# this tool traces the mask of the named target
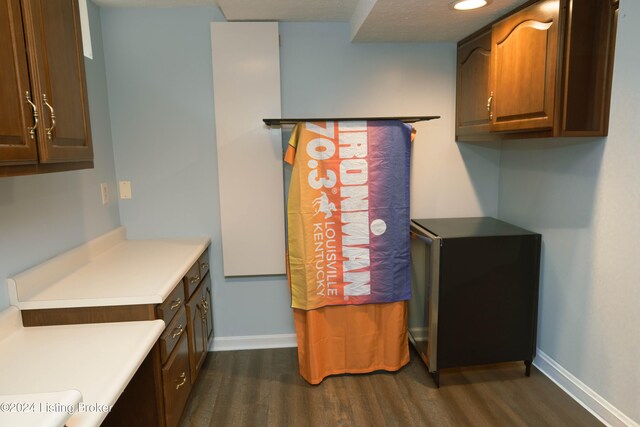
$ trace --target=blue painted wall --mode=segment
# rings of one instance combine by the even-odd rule
[[[213,240],[214,320],[217,337],[294,333],[287,285],[284,277],[223,278],[220,244],[220,222],[212,80],[210,21],[224,19],[215,8],[196,8],[102,9],[102,18],[117,175],[119,180],[131,180],[133,188],[133,200],[120,202],[121,219],[133,238],[169,236],[209,235]],[[481,147],[455,145],[453,129],[455,90],[455,44],[350,44],[348,23],[306,24],[281,23],[281,70],[282,110],[285,115],[443,115],[440,121],[420,125],[414,152],[413,178],[416,183],[411,208],[415,216],[497,214],[497,193],[499,152]],[[246,212],[246,221],[259,220],[259,212]]]
[[[622,1],[614,82],[610,136],[571,146],[555,146],[557,141],[520,142],[505,146],[504,151],[453,142],[455,91],[455,46],[451,44],[350,44],[348,24],[281,24],[282,114],[286,115],[440,114],[441,121],[419,125],[413,160],[412,216],[498,215],[503,219],[544,234],[539,340],[540,348],[604,398],[638,421],[640,370],[636,369],[640,354],[638,304],[640,271],[634,256],[640,238],[637,153],[640,57],[633,44],[639,35],[640,5]],[[287,286],[283,277],[225,279],[221,274],[220,234],[209,22],[224,19],[215,8],[153,9],[98,9],[89,1],[95,59],[86,61],[96,163],[95,170],[0,179],[0,280],[96,236],[122,223],[128,227],[130,238],[207,235],[213,238],[214,304],[217,337],[293,333]],[[99,182],[108,182],[114,194],[116,173],[119,179],[133,181],[133,200],[101,206]],[[8,306],[4,284],[0,289],[0,308]],[[104,36],[106,65],[103,60],[101,32]],[[247,221],[260,217],[248,212]]]
[[[640,265],[638,261],[640,234],[640,169],[637,162],[640,157],[640,87],[637,82],[640,71],[640,51],[636,45],[640,35],[640,2],[621,1],[620,8],[612,96],[609,137],[583,140],[577,145],[562,146],[563,140],[517,141],[504,144],[501,167],[499,216],[503,219],[542,233],[543,239],[538,345],[540,349],[592,389],[636,422],[640,422],[640,312]]]

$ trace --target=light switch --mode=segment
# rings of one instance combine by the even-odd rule
[[[119,183],[119,187],[120,199],[131,199],[132,197],[131,185],[130,181],[120,181]]]
[[[109,199],[108,184],[106,183],[101,183],[100,186],[101,191],[102,203],[103,205],[107,205],[109,203]]]

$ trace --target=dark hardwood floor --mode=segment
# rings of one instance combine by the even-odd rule
[[[444,370],[441,374],[441,387],[437,390],[422,361],[412,349],[411,363],[396,373],[379,372],[362,375],[344,375],[329,377],[316,387],[308,384],[297,374],[297,356],[295,348],[287,349],[259,350],[210,353],[184,413],[180,427],[223,426],[303,426],[439,426],[602,426],[600,422],[532,366],[531,378],[525,377],[523,363],[512,363],[480,367]]]

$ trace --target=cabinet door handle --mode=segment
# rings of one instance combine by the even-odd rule
[[[48,103],[47,96],[44,92],[43,95],[43,100],[44,104],[48,107],[50,111],[51,127],[45,129],[47,133],[48,140],[52,140],[53,134],[53,132],[56,126],[56,118],[54,110],[52,106]]]
[[[179,307],[182,303],[182,302],[181,298],[177,298],[177,299],[173,301],[171,307],[170,305],[170,310],[174,310],[174,309]]]
[[[182,380],[181,382],[176,385],[176,390],[177,390],[186,383],[186,372],[182,372],[178,378],[181,378]]]
[[[489,119],[492,120],[493,118],[493,102],[494,94],[492,90],[490,93],[490,97],[488,98],[487,105],[487,110],[489,114]]]
[[[207,313],[208,312],[208,308],[204,305],[204,301],[201,301],[201,304],[196,304],[196,306],[200,313],[201,321],[204,322],[205,322]]]
[[[209,310],[208,303],[204,296],[203,296],[201,300],[201,302],[203,309],[204,315],[206,315],[207,314]]]
[[[207,269],[209,268],[209,264],[205,262],[206,263],[202,263],[202,269]]]
[[[184,329],[183,325],[179,325],[176,329],[175,327],[172,334],[172,338],[174,338],[178,337],[183,333]]]
[[[26,101],[29,103],[32,109],[33,113],[34,125],[31,127],[27,127],[29,134],[30,138],[33,139],[35,138],[35,132],[38,126],[39,122],[39,114],[37,110],[37,106],[32,102],[31,96],[29,91],[26,91],[25,94]]]
[[[198,282],[200,279],[200,277],[198,276],[196,276],[190,279],[190,283],[194,284]]]

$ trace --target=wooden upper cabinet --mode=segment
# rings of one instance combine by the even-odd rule
[[[589,136],[606,136],[608,129],[608,123],[618,4],[618,0],[539,0],[525,5],[458,43],[456,140],[464,141],[542,137]]]
[[[606,135],[608,129],[609,113],[619,2],[618,0],[574,0],[568,5],[567,30],[565,45],[565,59],[562,71],[565,77],[565,83],[562,94],[563,108],[558,126],[563,136],[593,136]]]
[[[39,141],[40,159],[41,163],[92,160],[93,156],[91,143],[82,46],[79,14],[77,0],[29,0],[24,2],[31,18],[32,39],[30,43],[30,59],[32,63],[32,73],[36,75],[42,109],[42,120],[41,137]]]
[[[462,135],[488,132],[490,123],[488,110],[489,92],[489,74],[491,47],[491,30],[487,31],[467,41],[458,48],[457,61],[457,105],[456,118],[457,134]]]
[[[494,93],[490,107],[491,131],[525,130],[549,128],[553,127],[558,43],[558,34],[559,2],[555,0],[539,2],[507,18],[493,26],[491,46],[492,50],[489,91]]]
[[[93,167],[93,156],[78,4],[77,0],[0,0],[0,59],[3,65],[0,74],[0,163],[0,176],[18,175],[87,168]],[[28,132],[38,118],[38,124],[32,135]],[[27,91],[31,101],[27,100]]]
[[[0,149],[0,165],[14,165],[33,164],[37,162],[37,156],[35,130],[31,136],[30,130],[34,125],[34,114],[28,100],[33,98],[29,77],[23,29],[21,8],[19,0],[0,0]]]

